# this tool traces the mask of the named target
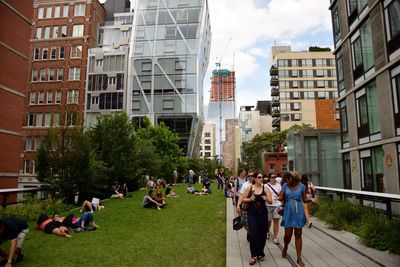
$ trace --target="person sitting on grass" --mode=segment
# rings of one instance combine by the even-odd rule
[[[167,205],[166,204],[164,196],[163,196],[160,188],[157,188],[155,199],[156,201],[157,202],[163,206]]]
[[[153,194],[153,190],[151,188],[145,196],[144,195],[142,206],[145,208],[157,208],[155,209],[160,210],[161,208],[161,204],[154,200]]]
[[[165,193],[166,197],[178,197],[178,196],[173,190],[173,185],[171,184],[169,184],[166,189]]]
[[[122,199],[123,198],[123,194],[122,194],[118,192],[119,186],[118,181],[115,181],[112,186],[111,185],[109,197],[112,198],[118,198]]]
[[[4,257],[4,260],[0,262],[3,265],[9,267],[12,263],[14,259],[14,256],[16,256],[15,262],[19,262],[23,260],[23,254],[22,245],[24,241],[25,237],[28,232],[28,224],[23,220],[18,218],[12,217],[3,217],[0,221],[0,245],[10,239],[10,244],[9,253],[5,253],[1,248],[0,251],[0,256]]]
[[[69,231],[68,227],[64,226],[62,220],[61,222],[58,218],[54,219],[50,218],[45,214],[41,214],[38,218],[37,223],[37,227],[38,229],[43,231],[48,234],[52,234],[63,237],[72,237],[69,235]]]
[[[190,194],[195,194],[200,192],[194,188],[192,184],[189,184],[188,188],[187,189],[187,193]]]
[[[84,201],[80,210],[80,212],[87,211],[91,211],[91,212],[104,209],[104,206],[100,205],[100,200],[97,198],[92,198],[92,202],[90,202],[86,200]]]
[[[93,212],[89,211],[87,211],[74,223],[72,228],[77,229],[77,231],[88,230],[94,230],[100,227],[100,226],[95,223],[94,218]],[[88,228],[91,223],[92,228]]]

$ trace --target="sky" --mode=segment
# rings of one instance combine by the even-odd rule
[[[255,106],[258,100],[266,100],[271,99],[269,81],[270,58],[269,52],[272,45],[291,45],[293,51],[301,51],[308,50],[308,46],[333,47],[331,17],[329,9],[330,0],[208,0],[211,24],[212,38],[209,67],[204,80],[204,105],[208,105],[211,85],[210,80],[211,72],[215,67],[215,63],[221,61],[221,67],[230,70],[234,68],[236,75],[237,103],[237,110],[242,106]]]

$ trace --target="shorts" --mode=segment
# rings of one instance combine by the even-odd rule
[[[244,226],[248,226],[248,220],[247,211],[243,211],[242,209],[241,214],[243,225]]]
[[[26,235],[29,231],[28,229],[25,229],[23,230],[18,234],[17,239],[17,246],[18,248],[22,248],[22,245],[25,239]]]
[[[267,206],[268,214],[268,220],[276,219],[280,219],[282,217],[277,213],[279,209],[279,206]]]
[[[44,228],[44,232],[49,234],[53,234],[52,233],[53,230],[62,226],[62,223],[58,221],[52,221],[48,223],[47,223]]]

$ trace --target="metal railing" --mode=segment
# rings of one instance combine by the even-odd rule
[[[342,199],[346,199],[346,197],[354,197],[359,200],[360,204],[363,205],[367,204],[368,202],[372,202],[372,206],[375,208],[382,209],[384,210],[387,217],[391,219],[393,214],[392,211],[392,203],[395,202],[400,203],[400,195],[398,194],[381,193],[375,192],[364,191],[356,190],[345,189],[333,188],[327,187],[315,186],[315,188],[320,195],[326,195],[331,197],[336,196]],[[384,204],[382,205],[377,207],[376,203]]]
[[[0,189],[0,194],[1,204],[4,209],[8,204],[15,204],[20,202],[19,200],[23,198],[18,195],[19,194],[32,193],[32,196],[35,192],[36,194],[39,192],[41,193],[39,197],[39,199],[46,199],[47,197],[47,193],[46,195],[47,190],[43,188],[39,187],[34,187],[30,188],[18,188]],[[12,195],[15,194],[16,196],[16,201],[7,201],[10,195]]]

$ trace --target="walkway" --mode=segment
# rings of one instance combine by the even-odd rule
[[[312,217],[313,225],[312,229],[306,228],[303,229],[303,262],[308,266],[322,267],[327,266],[391,266],[396,267],[400,266],[400,256],[391,254],[366,247],[359,243],[356,236],[348,232],[331,230],[321,221]],[[226,267],[238,267],[249,266],[250,253],[249,244],[246,239],[246,231],[243,229],[236,231],[232,230],[232,221],[235,215],[231,199],[227,199],[227,244]],[[294,246],[294,236],[288,248],[288,258],[284,260],[281,256],[281,251],[283,243],[283,236],[284,230],[281,226],[278,238],[281,244],[278,246],[274,244],[272,240],[267,240],[265,251],[266,257],[264,261],[256,264],[257,267],[262,266],[275,267],[273,266],[285,267],[296,266],[296,254]]]

